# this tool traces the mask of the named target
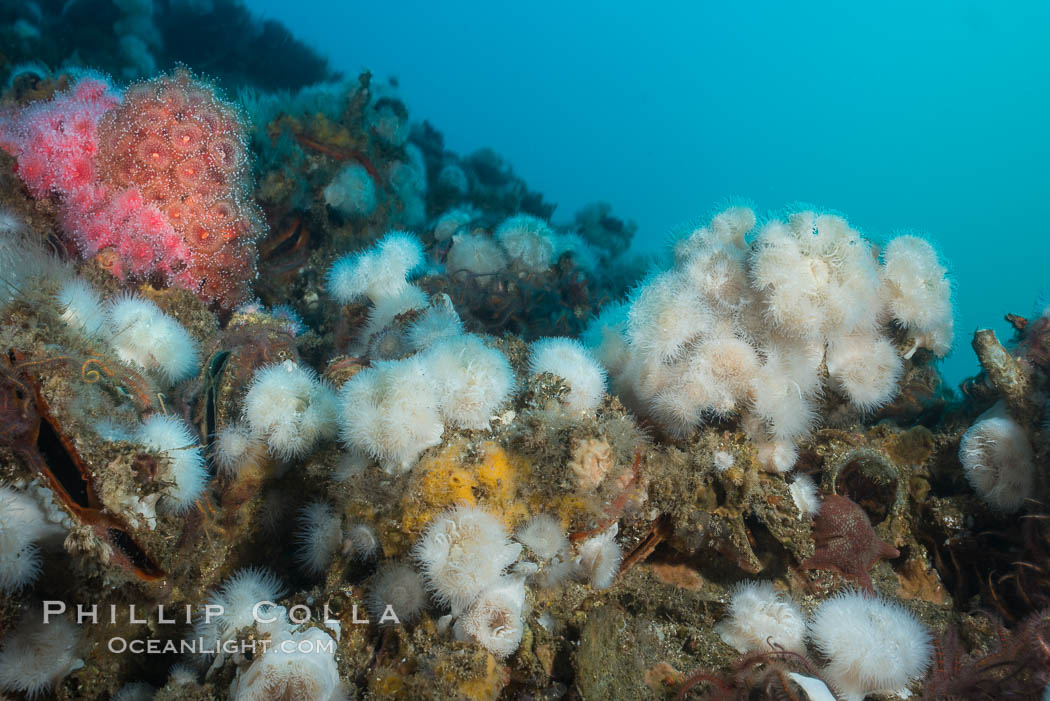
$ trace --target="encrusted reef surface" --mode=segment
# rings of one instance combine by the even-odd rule
[[[1039,698],[1050,679],[1050,518],[1047,489],[1050,311],[1032,319],[1013,317],[1014,339],[978,330],[971,344],[981,371],[955,392],[942,383],[935,361],[953,348],[951,285],[933,247],[915,235],[873,243],[836,214],[799,208],[761,222],[746,206],[727,207],[648,267],[623,255],[636,228],[597,203],[564,222],[495,152],[450,153],[434,126],[413,123],[395,88],[364,74],[351,81],[274,95],[251,87],[229,100],[204,78],[183,70],[124,87],[84,72],[20,73],[0,105],[0,692],[14,699],[689,699]]]

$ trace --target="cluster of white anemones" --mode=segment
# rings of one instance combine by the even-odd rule
[[[380,544],[374,529],[366,523],[358,521],[345,522],[329,502],[318,500],[307,503],[299,512],[299,527],[296,537],[297,550],[296,559],[302,569],[311,576],[317,576],[323,573],[338,552],[361,561],[372,560],[380,552]]]
[[[378,361],[358,373],[341,387],[339,403],[341,436],[347,445],[376,459],[385,470],[396,473],[411,469],[423,450],[440,443],[447,425],[465,429],[486,430],[496,410],[510,397],[516,386],[515,376],[505,356],[476,335],[461,333],[459,320],[452,311],[447,333],[441,332],[426,313],[410,335],[416,341],[418,353],[399,360]],[[447,307],[439,303],[437,315],[446,315]]]
[[[263,441],[274,456],[283,459],[302,457],[320,441],[338,431],[349,449],[377,460],[383,468],[392,474],[410,469],[424,450],[440,443],[447,427],[486,431],[497,410],[512,395],[518,383],[506,356],[479,336],[467,333],[448,296],[438,295],[432,300],[408,279],[423,262],[423,245],[414,235],[393,231],[370,248],[337,260],[329,272],[329,290],[339,303],[369,300],[372,309],[358,348],[366,352],[375,337],[396,337],[389,361],[373,356],[371,365],[348,380],[336,395],[312,370],[289,360],[257,370],[244,400],[243,421],[224,426],[215,436],[216,461],[223,470],[234,472],[258,462]],[[572,414],[593,413],[605,395],[606,374],[588,350],[572,339],[542,339],[531,346],[530,373],[552,373],[562,378],[569,390],[561,403]],[[417,317],[405,332],[388,331],[397,316],[413,309]]]
[[[16,592],[33,583],[39,574],[42,564],[41,546],[54,539],[60,543],[68,528],[68,519],[60,509],[54,507],[50,490],[40,486],[23,489],[0,485],[0,596]]]
[[[106,304],[94,288],[80,278],[73,277],[66,281],[61,288],[58,297],[62,320],[89,336],[101,338],[109,342],[121,360],[136,368],[150,372],[158,379],[171,385],[193,376],[199,368],[198,344],[178,321],[164,312],[154,302],[130,293],[120,294]]]
[[[912,613],[899,604],[886,599],[857,592],[840,593],[823,601],[809,620],[797,605],[786,595],[775,590],[770,582],[744,582],[733,591],[726,616],[716,627],[716,631],[724,641],[741,653],[767,652],[779,649],[805,654],[807,638],[827,661],[823,674],[845,701],[861,701],[871,693],[896,693],[906,698],[908,685],[920,677],[930,665],[933,649],[929,631]],[[824,687],[818,680],[809,682]],[[803,684],[807,678],[794,679]],[[820,697],[834,698],[829,693]]]
[[[162,311],[156,304],[133,293],[122,293],[107,301],[87,281],[77,276],[72,266],[46,251],[40,243],[25,236],[25,227],[22,221],[8,212],[0,210],[0,269],[4,269],[4,284],[0,290],[0,305],[6,304],[43,284],[58,284],[57,305],[60,318],[72,328],[89,337],[109,343],[122,361],[151,374],[154,379],[169,384],[174,384],[190,377],[197,371],[199,354],[196,341],[176,319]]]
[[[85,335],[107,341],[122,361],[167,384],[174,384],[192,377],[199,369],[198,344],[184,327],[150,300],[128,293],[119,295],[105,303],[96,290],[81,278],[70,277],[63,284],[58,295],[62,320]],[[174,416],[159,414],[145,419],[139,426],[131,428],[99,422],[96,427],[103,438],[136,442],[156,453],[163,460],[156,480],[164,486],[151,496],[130,499],[129,508],[151,528],[156,526],[156,510],[158,505],[170,512],[183,512],[193,504],[204,489],[207,479],[204,459],[197,432],[184,421]]]
[[[349,380],[340,390],[341,431],[344,442],[352,449],[372,456],[389,472],[401,472],[410,469],[423,451],[441,442],[446,426],[474,430],[487,430],[496,411],[511,397],[517,385],[513,370],[503,353],[487,344],[481,337],[463,332],[461,322],[446,297],[438,300],[409,328],[408,339],[415,354],[398,360],[378,361]],[[592,414],[605,394],[605,373],[585,347],[571,339],[552,338],[533,342],[529,367],[532,374],[551,373],[563,379],[569,389],[561,404],[569,414]]]
[[[556,232],[544,221],[531,215],[519,214],[505,220],[496,228],[491,237],[482,231],[470,231],[469,226],[477,216],[472,210],[454,209],[439,217],[434,227],[434,235],[437,240],[453,239],[445,261],[446,269],[451,276],[462,270],[480,276],[493,274],[512,267],[528,273],[541,273],[547,270],[565,253],[571,254],[577,266],[589,270],[594,270],[597,265],[597,253],[578,234]]]
[[[218,651],[213,658],[211,653],[202,655],[198,661],[202,667],[218,668],[227,661],[226,644],[252,628],[255,636],[270,640],[264,653],[249,661],[237,654],[233,658],[238,667],[230,688],[230,698],[239,701],[261,701],[265,699],[298,699],[314,701],[340,701],[346,698],[346,690],[340,680],[334,654],[336,640],[326,630],[311,626],[300,630],[290,621],[287,610],[276,603],[285,590],[277,577],[266,570],[249,568],[238,571],[211,595],[191,634],[192,641],[204,651]],[[326,625],[339,634],[338,621],[324,621]],[[183,673],[195,681],[195,675]]]
[[[329,274],[329,291],[341,304],[367,299],[374,305],[362,337],[364,345],[399,315],[413,309],[421,311],[403,339],[406,356],[391,360],[376,360],[342,386],[339,399],[339,426],[344,441],[352,450],[372,456],[390,473],[410,469],[422,451],[439,443],[447,425],[466,429],[485,430],[497,408],[511,395],[517,383],[506,357],[478,336],[464,333],[463,325],[447,297],[440,296],[433,301],[407,279],[423,262],[423,246],[416,236],[400,232],[392,232],[371,248],[336,261]]]
[[[541,514],[534,517],[518,531],[513,542],[504,526],[495,516],[478,507],[459,506],[435,518],[413,549],[413,557],[420,567],[427,586],[438,604],[450,610],[447,620],[453,620],[453,633],[458,640],[475,642],[499,657],[506,657],[517,649],[522,637],[527,583],[543,587],[553,586],[571,577],[581,579],[600,589],[610,586],[619,569],[622,552],[615,540],[616,524],[579,544],[575,556],[561,525],[553,517]],[[413,616],[422,604],[410,571],[399,565],[400,569],[374,581],[374,598],[378,601],[393,598],[403,600]]]
[[[613,377],[612,388],[627,404],[675,436],[685,436],[709,417],[741,415],[765,462],[779,471],[789,470],[796,460],[795,443],[818,424],[817,404],[826,388],[832,388],[860,413],[884,406],[894,397],[905,359],[921,346],[942,357],[950,348],[953,333],[949,283],[931,245],[915,236],[896,237],[883,251],[881,264],[875,247],[837,215],[801,211],[767,222],[752,235],[757,220],[750,208],[733,207],[676,244],[674,265],[643,282],[626,303],[606,308],[584,333],[588,343]],[[907,347],[898,350],[892,343],[891,324],[907,333]]]
[[[344,304],[366,301],[372,304],[366,326],[360,337],[365,345],[371,336],[386,326],[397,316],[414,309],[424,309],[428,304],[428,298],[420,288],[409,282],[409,278],[424,264],[424,248],[416,236],[403,231],[392,231],[379,240],[374,247],[338,258],[329,270],[327,283],[328,291],[337,302]]]

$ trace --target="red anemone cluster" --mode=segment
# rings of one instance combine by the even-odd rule
[[[220,100],[210,87],[192,78],[185,70],[128,87],[121,99],[104,80],[83,77],[70,91],[12,114],[0,115],[0,146],[18,158],[18,172],[35,198],[56,194],[63,208],[62,225],[85,258],[93,257],[120,278],[142,279],[161,273],[170,284],[197,292],[202,298],[228,308],[245,300],[256,272],[254,243],[263,228],[260,212],[252,199],[243,127],[232,107]]]

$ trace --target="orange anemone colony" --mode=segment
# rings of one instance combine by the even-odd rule
[[[261,213],[251,197],[251,185],[243,126],[233,108],[219,99],[211,88],[195,79],[186,70],[128,87],[121,104],[103,114],[98,127],[98,177],[111,191],[138,192],[145,206],[163,216],[180,239],[162,247],[168,256],[182,259],[170,268],[174,285],[196,290],[206,300],[216,300],[224,307],[231,307],[247,298],[250,282],[255,276],[255,241],[262,230]]]

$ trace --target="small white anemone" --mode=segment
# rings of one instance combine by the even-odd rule
[[[450,239],[456,234],[469,225],[471,221],[477,217],[477,213],[470,209],[459,208],[448,211],[441,215],[436,222],[433,229],[433,234],[436,241],[444,241]]]
[[[345,528],[343,534],[344,538],[343,545],[344,552],[360,561],[371,561],[381,552],[381,544],[374,528],[369,524],[362,522],[351,522]]]
[[[793,500],[800,513],[800,517],[812,517],[818,514],[822,505],[816,485],[811,477],[805,474],[797,474],[788,487]]]
[[[367,217],[375,211],[377,203],[375,183],[368,171],[360,163],[352,162],[343,167],[323,190],[323,196],[326,204],[333,209],[349,217]]]
[[[409,342],[414,350],[423,351],[429,348],[439,341],[464,334],[463,324],[447,294],[441,294],[434,297],[430,305],[411,325],[408,332]]]
[[[582,542],[578,548],[577,555],[575,562],[581,575],[596,589],[604,589],[610,587],[618,574],[622,558],[622,551],[615,538],[618,532],[618,522],[614,522],[611,526],[600,533]]]
[[[457,640],[475,642],[499,658],[505,658],[514,652],[520,644],[523,632],[522,614],[525,602],[525,589],[523,577],[518,576],[506,576],[500,578],[492,587],[483,591],[471,605],[455,622],[454,633]]]
[[[208,476],[203,452],[199,445],[197,433],[184,421],[174,416],[157,414],[146,419],[137,431],[134,440],[148,448],[161,454],[166,460],[157,479],[166,484],[163,491],[168,508],[175,513],[186,512],[204,490]]]
[[[245,471],[258,466],[261,459],[265,454],[266,444],[245,424],[238,421],[233,421],[216,432],[213,443],[213,452],[215,460],[220,470],[225,474],[236,477]]]
[[[414,567],[401,562],[390,562],[382,564],[369,583],[366,603],[369,613],[377,623],[390,610],[400,623],[411,623],[418,618],[426,604],[426,593],[422,577]]]
[[[741,653],[775,650],[779,648],[794,652],[805,653],[806,618],[798,606],[782,593],[775,590],[771,583],[753,581],[740,584],[733,590],[728,608],[727,615],[715,628],[721,639]]]
[[[78,329],[88,336],[98,336],[104,333],[107,319],[106,308],[99,293],[88,283],[81,278],[75,277],[64,283],[58,294],[58,300],[60,307],[62,320],[71,326]]]
[[[506,254],[495,241],[486,235],[478,233],[462,233],[454,236],[452,245],[446,257],[446,269],[451,276],[461,271],[465,271],[480,276],[490,276],[506,268],[508,263]],[[485,277],[479,278],[482,283],[486,281]]]
[[[887,338],[866,333],[845,335],[837,338],[828,344],[826,360],[829,376],[833,383],[849,400],[852,405],[865,412],[870,412],[888,403],[897,394],[899,381],[903,371],[903,366],[894,346]]]
[[[440,443],[445,428],[439,410],[439,393],[436,381],[427,363],[415,356],[399,361],[381,361],[358,373],[343,385],[340,391],[341,423],[342,439],[349,447],[371,455],[387,472],[398,473],[410,469],[424,450]]]
[[[245,568],[237,571],[223,583],[221,587],[211,593],[207,602],[210,610],[202,608],[192,631],[192,639],[202,650],[215,650],[223,643],[233,639],[238,630],[256,624],[256,616],[268,616],[284,592],[284,587],[275,574],[263,568]]]
[[[296,544],[299,549],[296,555],[296,559],[305,572],[314,577],[321,575],[328,567],[336,553],[341,549],[343,542],[342,520],[329,503],[322,501],[313,501],[302,507],[299,516],[299,529],[296,536]]]
[[[908,356],[918,347],[927,348],[941,358],[950,350],[953,339],[953,315],[951,303],[951,286],[945,267],[939,262],[936,251],[927,241],[916,236],[904,235],[893,238],[882,253],[883,265],[881,270],[882,294],[894,319],[910,333],[914,345]]]
[[[1035,468],[1032,448],[1025,430],[1009,416],[1003,404],[999,402],[979,417],[963,436],[960,442],[959,457],[966,478],[982,500],[999,510],[1007,513],[1017,511],[1032,494],[1035,488]]]
[[[414,284],[408,284],[397,293],[380,299],[369,311],[366,324],[360,335],[361,344],[356,348],[362,352],[374,335],[382,331],[392,323],[398,316],[410,311],[426,309],[429,302],[426,293]]]
[[[512,260],[517,262],[526,270],[533,272],[542,272],[548,269],[553,261],[555,248],[552,231],[545,221],[530,215],[520,214],[506,220],[498,226],[494,233],[496,239]]]
[[[569,551],[569,541],[561,524],[556,518],[548,514],[536,514],[515,534],[515,539],[529,549],[534,555],[542,560],[552,560],[556,555]]]
[[[64,529],[49,520],[39,501],[29,493],[0,485],[0,594],[7,594],[19,591],[33,582],[40,573],[42,556],[39,545],[41,541],[63,533]]]
[[[732,467],[735,462],[734,456],[730,453],[723,450],[714,452],[712,460],[714,466],[717,471],[722,472]]]
[[[179,663],[172,666],[169,670],[169,679],[171,683],[177,686],[194,685],[198,683],[198,672],[189,665]]]

